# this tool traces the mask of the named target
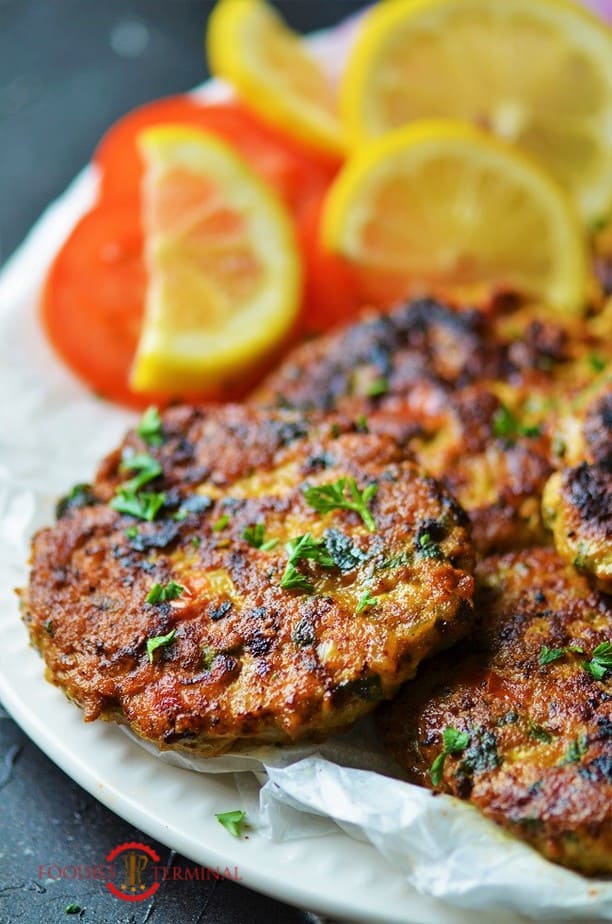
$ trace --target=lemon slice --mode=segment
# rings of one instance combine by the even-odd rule
[[[210,16],[206,40],[208,60],[212,73],[230,82],[239,94],[263,119],[272,123],[311,146],[335,154],[342,152],[342,136],[334,94],[323,72],[298,35],[290,30],[273,8],[261,0],[220,0]]]
[[[600,219],[612,206],[612,35],[605,25],[582,8],[564,0],[391,0],[374,8],[365,18],[347,64],[340,91],[340,108],[345,129],[356,143],[422,118],[455,118],[468,121],[522,147],[569,190],[586,221]]]
[[[416,292],[441,291],[472,297],[474,290],[507,288],[567,311],[578,311],[583,304],[588,281],[585,243],[581,226],[564,191],[537,166],[517,151],[485,133],[457,121],[417,122],[366,145],[361,152],[347,161],[327,194],[322,223],[323,244],[327,249],[340,254],[383,290],[369,293],[374,297],[397,298]]]
[[[291,328],[299,307],[301,271],[291,220],[275,195],[225,143],[201,131],[177,126],[162,126],[142,132],[139,141],[146,165],[143,193],[144,221],[149,278],[144,321],[129,384],[135,391],[196,392],[231,382],[273,350]]]

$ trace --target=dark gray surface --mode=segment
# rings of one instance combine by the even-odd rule
[[[11,254],[47,203],[57,196],[88,159],[102,133],[114,119],[136,105],[157,96],[182,91],[206,78],[201,38],[211,3],[185,0],[0,0],[0,264]],[[0,924],[85,921],[103,924],[305,924],[314,918],[226,881],[163,883],[152,900],[130,905],[113,898],[100,882],[46,882],[37,878],[40,864],[98,865],[113,847],[128,840],[140,840],[158,849],[163,863],[184,866],[187,862],[114,816],[57,769],[4,713],[0,714]],[[361,6],[359,2],[295,0],[277,4],[294,25],[307,30],[326,26]],[[70,916],[64,911],[73,902],[82,912]]]

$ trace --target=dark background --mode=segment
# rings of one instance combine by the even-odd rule
[[[89,159],[103,131],[118,117],[141,102],[187,89],[206,78],[202,39],[206,20],[212,4],[201,0],[0,0],[0,265],[8,258],[46,205],[59,194]],[[84,882],[46,884],[37,880],[39,863],[96,864],[115,844],[141,839],[158,849],[165,864],[184,864],[188,862],[129,826],[95,801],[53,765],[0,708],[0,924],[85,921],[103,924],[306,924],[318,919],[227,882],[163,884],[152,900],[129,906],[112,897],[100,884]],[[293,26],[307,31],[329,25],[363,5],[357,0],[292,0],[276,3]],[[80,907],[79,915],[67,915],[65,909],[72,902]]]

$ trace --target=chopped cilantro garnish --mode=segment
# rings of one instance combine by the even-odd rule
[[[184,587],[176,582],[172,580],[168,584],[164,585],[159,583],[155,583],[150,590],[146,598],[146,602],[152,605],[173,600],[179,597],[184,592]]]
[[[289,541],[285,546],[289,559],[280,583],[281,588],[300,590],[311,593],[314,589],[313,583],[297,570],[296,565],[300,560],[312,560],[324,567],[330,568],[335,566],[334,560],[327,550],[325,539],[316,540],[308,533]]]
[[[138,473],[135,477],[122,484],[121,489],[127,492],[136,493],[146,484],[163,474],[163,469],[159,461],[147,454],[124,454],[120,467],[121,471],[130,471]]]
[[[386,377],[380,377],[369,384],[366,389],[366,395],[369,397],[377,397],[386,394],[389,390],[389,383]]]
[[[65,914],[70,914],[68,915],[76,914],[80,914],[82,908],[78,904],[71,902],[66,906],[64,910]]]
[[[165,493],[143,492],[135,493],[119,487],[117,495],[110,502],[110,506],[118,512],[133,516],[148,521],[153,521],[161,508],[165,504],[166,497]]]
[[[598,373],[604,370],[607,364],[605,359],[600,355],[596,353],[591,353],[588,357],[589,364],[594,372]]]
[[[263,551],[269,551],[277,545],[279,540],[275,539],[265,540],[265,524],[260,522],[246,527],[243,531],[242,536],[252,547],[260,549]]]
[[[148,657],[150,662],[153,663],[155,653],[158,649],[169,645],[174,640],[176,633],[176,629],[173,629],[165,635],[161,636],[158,636],[148,639],[146,645]]]
[[[380,602],[380,598],[375,596],[371,596],[369,590],[366,589],[359,599],[356,610],[357,615],[367,608],[375,606]]]
[[[316,540],[308,533],[289,541],[286,545],[286,549],[289,556],[289,561],[293,564],[301,560],[308,559],[312,560],[325,567],[329,568],[334,567],[335,563],[333,558],[328,552],[325,539]]]
[[[371,532],[376,529],[376,524],[368,505],[377,493],[378,485],[374,483],[367,485],[364,490],[360,491],[353,477],[341,477],[336,482],[305,488],[303,493],[308,504],[320,513],[324,513],[341,509],[351,510],[357,513]]]
[[[361,415],[355,420],[355,425],[357,432],[362,433],[368,433],[369,429],[367,419],[365,415]]]
[[[134,539],[138,536],[139,532],[138,527],[134,526],[125,530],[124,534],[127,539]]]
[[[144,413],[136,431],[146,444],[153,446],[158,446],[163,443],[162,422],[158,410],[155,406],[150,406]]]
[[[286,567],[280,582],[280,586],[284,589],[291,590],[299,590],[311,593],[314,589],[314,585],[303,575],[296,569],[295,565],[288,563]]]
[[[227,526],[230,521],[230,514],[224,514],[218,518],[218,519],[212,526],[213,531],[218,532],[222,531]]]
[[[582,654],[583,650],[576,646],[568,646],[561,648],[550,648],[546,645],[542,645],[538,660],[540,665],[543,666],[552,663],[570,653],[577,653]]]
[[[185,507],[180,507],[173,515],[173,519],[177,522],[182,522],[187,519],[189,515],[189,511],[184,508]]]
[[[514,414],[505,404],[501,404],[494,414],[492,421],[492,426],[493,434],[497,437],[509,439],[515,438],[519,436],[528,437],[536,437],[541,434],[541,430],[539,426],[522,424]]]
[[[242,830],[246,817],[246,813],[241,810],[235,810],[216,814],[215,816],[219,822],[233,837],[241,837]]]
[[[445,557],[437,542],[433,538],[429,532],[425,532],[418,535],[417,546],[417,550],[424,558],[440,559]]]
[[[537,724],[530,724],[528,732],[529,736],[539,741],[545,743],[551,743],[553,739],[553,735],[542,726]]]
[[[468,746],[470,739],[469,733],[460,731],[451,727],[446,727],[443,732],[443,750],[435,759],[432,764],[430,771],[430,777],[434,786],[438,786],[442,778],[443,771],[445,760],[448,755],[461,753]]]
[[[191,543],[194,548],[199,548],[201,544],[201,538],[197,536],[193,536],[191,539]]]
[[[590,661],[582,663],[584,667],[594,678],[599,681],[603,680],[607,672],[612,670],[612,642],[605,641],[599,644],[594,650]]]

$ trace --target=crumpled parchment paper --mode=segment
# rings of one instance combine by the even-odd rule
[[[575,917],[612,921],[612,882],[590,880],[553,865],[482,817],[475,809],[448,796],[437,796],[403,781],[393,762],[381,752],[370,720],[363,720],[349,732],[320,745],[305,745],[282,749],[265,747],[207,761],[142,745],[162,759],[197,772],[234,773],[251,821],[271,839],[319,837],[339,826],[351,836],[371,842],[419,890],[460,906],[483,909],[508,908],[539,919],[558,920]],[[44,215],[0,276],[0,563],[0,587],[21,585],[27,578],[26,564],[32,531],[52,521],[55,500],[75,482],[90,480],[100,457],[113,447],[135,416],[94,397],[58,362],[44,338],[37,319],[38,292],[51,258],[76,220],[96,199],[97,177],[89,167]],[[354,30],[351,24],[313,38],[313,48],[332,74],[336,74]],[[215,83],[195,92],[223,96],[227,89]],[[612,13],[608,0],[599,0],[600,12]],[[15,625],[21,632],[15,603]]]

